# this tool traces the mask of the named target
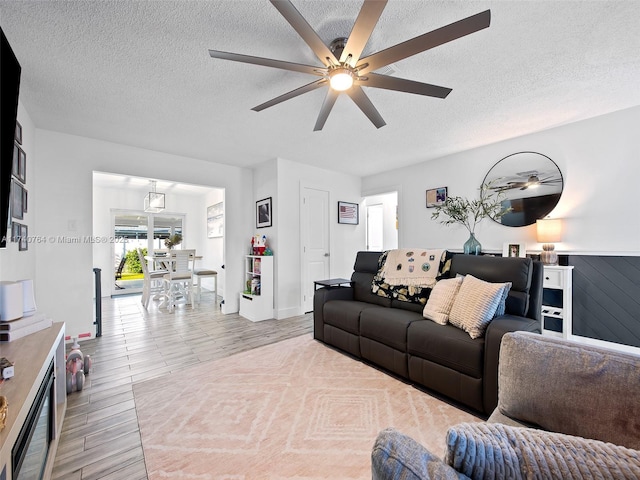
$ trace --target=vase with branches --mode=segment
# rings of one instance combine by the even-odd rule
[[[171,235],[167,238],[164,241],[165,246],[169,249],[171,249],[175,246],[179,245],[181,243],[182,239],[182,235],[178,233]]]
[[[470,200],[464,197],[452,196],[448,197],[443,204],[436,206],[431,218],[435,220],[439,220],[441,224],[447,225],[458,224],[463,225],[468,231],[470,235],[469,239],[464,243],[464,253],[477,255],[481,253],[481,245],[475,236],[475,227],[485,218],[490,218],[496,220],[512,210],[511,208],[505,208],[502,203],[504,199],[502,194],[497,192],[488,185],[483,185],[480,187],[481,193],[480,198]]]

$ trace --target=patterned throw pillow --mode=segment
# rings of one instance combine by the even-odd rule
[[[435,285],[423,310],[423,316],[441,325],[445,325],[448,321],[450,312],[461,285],[463,281],[463,277],[455,277],[453,278],[440,280]]]
[[[505,299],[511,287],[511,282],[503,283],[491,283],[480,280],[467,273],[463,281],[450,312],[449,322],[455,326],[467,332],[472,339],[482,337],[489,323],[494,318],[498,308]]]

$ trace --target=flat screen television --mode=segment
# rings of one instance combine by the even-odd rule
[[[4,33],[0,26],[0,248],[6,248],[8,238],[10,214],[9,210],[12,167],[14,143],[15,139],[21,67]]]

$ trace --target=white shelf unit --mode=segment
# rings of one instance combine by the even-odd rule
[[[245,284],[242,292],[240,296],[240,315],[254,322],[272,319],[274,310],[273,305],[273,256],[263,256],[247,255],[245,258]]]
[[[544,265],[543,284],[542,327],[542,334],[559,337],[567,339],[572,337],[572,278],[573,266],[558,266]]]

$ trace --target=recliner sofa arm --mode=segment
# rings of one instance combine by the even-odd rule
[[[578,343],[574,341],[522,332],[513,332],[505,335],[502,341],[499,369],[499,396],[498,411],[506,417],[547,430],[604,441],[634,449],[640,449],[640,383],[638,375],[640,368],[640,356]]]
[[[330,300],[353,300],[354,296],[354,291],[353,287],[327,288],[326,287],[315,290],[314,295],[314,338],[321,341],[324,341],[324,312],[323,305]]]
[[[522,331],[526,331],[536,333],[540,333],[540,322],[531,318],[509,315],[504,315],[491,321],[488,326],[485,335],[484,365],[483,382],[484,413],[490,414],[496,407],[498,403],[498,365],[502,338],[507,332]]]
[[[371,456],[372,466],[372,480],[468,480],[468,477],[458,472],[439,458],[410,437],[392,428],[387,428],[379,433],[374,444]]]

